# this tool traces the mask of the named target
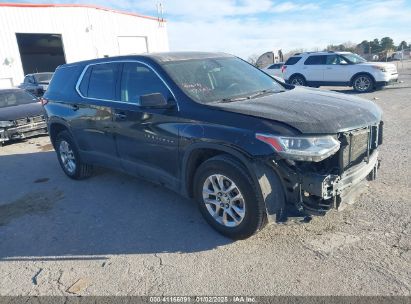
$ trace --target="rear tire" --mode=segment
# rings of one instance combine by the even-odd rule
[[[306,81],[304,77],[300,75],[295,75],[291,77],[289,83],[296,86],[306,86]]]
[[[366,74],[362,74],[357,76],[353,79],[353,88],[356,92],[361,93],[367,93],[373,91],[375,86],[374,79],[373,81],[372,77]]]
[[[69,177],[76,180],[83,179],[89,177],[92,173],[92,166],[82,162],[79,155],[78,150],[70,134],[66,131],[61,131],[57,136],[56,141],[54,145],[57,154],[58,160],[65,174]]]
[[[232,239],[244,239],[249,237],[264,227],[266,220],[266,213],[264,203],[260,197],[252,180],[243,166],[239,162],[227,155],[219,155],[204,162],[197,170],[194,179],[194,195],[200,211],[207,222],[216,230],[222,234]]]

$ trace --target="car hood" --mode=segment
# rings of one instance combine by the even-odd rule
[[[389,71],[394,70],[396,71],[397,69],[395,64],[384,62],[365,62],[358,65],[367,66],[376,66],[383,67],[389,70]]]
[[[223,110],[273,120],[287,124],[305,134],[333,134],[362,127],[376,124],[381,120],[382,112],[380,108],[372,102],[361,98],[344,94],[309,88],[296,87],[294,89],[257,98],[248,100],[225,103],[220,103],[213,105]]]
[[[34,103],[22,104],[20,105],[12,106],[1,108],[0,109],[0,121],[4,121],[15,120],[20,118],[37,116],[42,115],[44,114],[44,110],[40,102],[36,102]]]

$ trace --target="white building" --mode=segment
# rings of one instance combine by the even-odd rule
[[[158,18],[114,10],[96,6],[82,5],[30,4],[0,3],[0,87],[18,85],[23,79],[25,74],[37,72],[52,72],[58,65],[88,59],[147,52],[155,52],[168,51],[168,39],[165,21]]]

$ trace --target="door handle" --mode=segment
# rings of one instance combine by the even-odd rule
[[[127,117],[127,115],[123,113],[114,113],[114,116],[119,119],[121,120],[125,120]]]
[[[72,104],[71,106],[73,111],[75,111],[79,110],[79,106],[76,104]]]

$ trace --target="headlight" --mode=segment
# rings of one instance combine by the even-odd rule
[[[371,66],[375,69],[377,69],[383,72],[387,72],[386,71],[385,67],[381,66]]]
[[[10,121],[0,121],[0,128],[4,128],[13,127],[14,125],[14,123]]]
[[[338,151],[341,143],[332,136],[305,136],[297,137],[277,136],[257,133],[256,138],[268,144],[277,152],[285,158],[300,161],[311,161],[318,162],[332,155]]]

